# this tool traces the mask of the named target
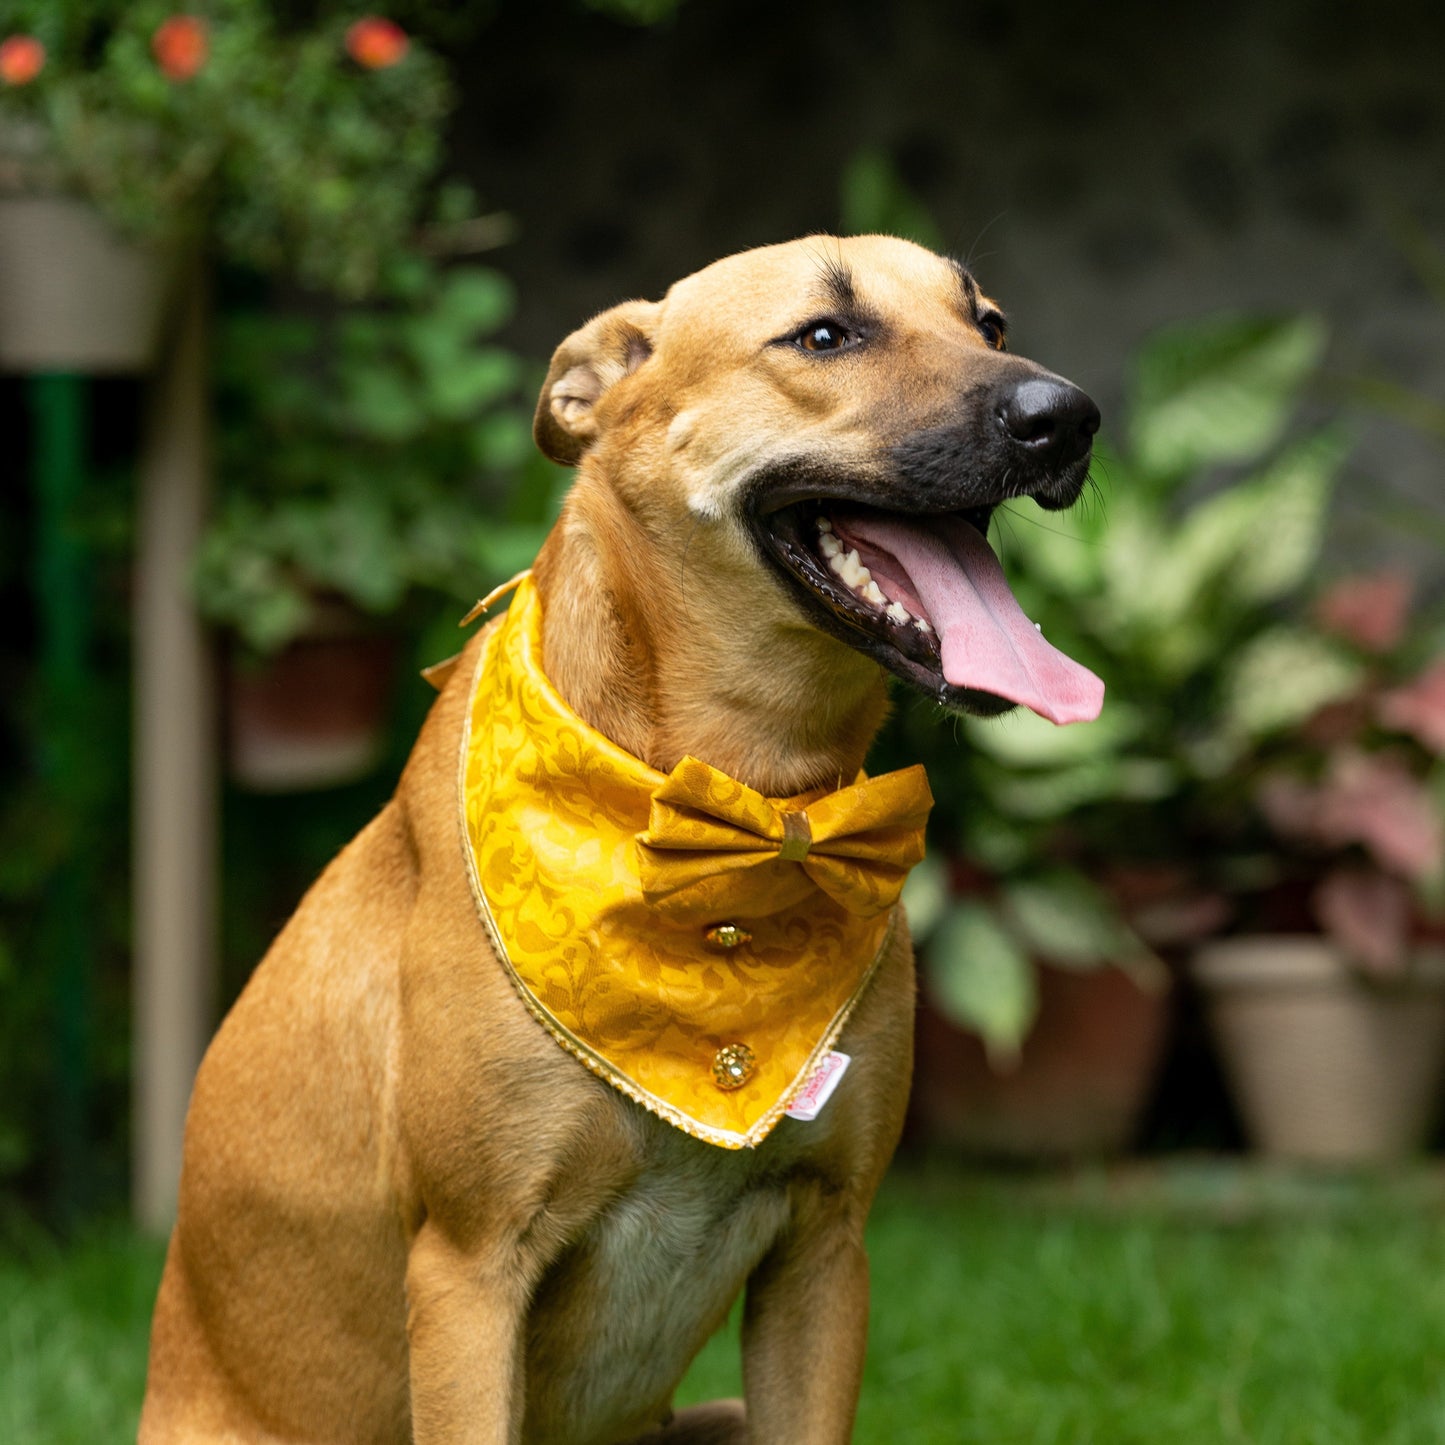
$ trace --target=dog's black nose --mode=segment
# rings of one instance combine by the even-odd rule
[[[1036,464],[1051,467],[1064,467],[1082,458],[1089,450],[1100,423],[1099,409],[1086,393],[1060,378],[1032,376],[1016,384],[997,403],[996,419],[1012,443],[1023,449]]]

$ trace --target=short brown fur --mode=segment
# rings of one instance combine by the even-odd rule
[[[641,1110],[578,1065],[530,1018],[486,942],[458,853],[455,788],[470,666],[457,667],[426,722],[393,799],[312,888],[222,1026],[199,1072],[188,1121],[179,1210],[155,1315],[141,1442],[312,1442],[525,1445],[742,1445],[841,1445],[850,1438],[863,1360],[868,1288],[862,1225],[900,1131],[911,1068],[914,981],[907,931],[902,928],[840,1043],[855,1064],[816,1123],[783,1123],[758,1149],[733,1153],[696,1141]],[[572,495],[536,563],[548,674],[591,725],[662,771],[689,752],[774,797],[853,776],[886,710],[884,675],[877,664],[811,625],[762,564],[739,521],[742,488],[770,458],[802,452],[860,473],[907,430],[928,424],[994,358],[961,308],[957,269],[904,241],[818,238],[734,256],[680,283],[660,303],[629,303],[594,320],[560,347],[538,408],[537,439],[557,459],[581,463]],[[818,313],[826,265],[840,263],[888,330],[886,362],[827,367],[776,341]],[[676,1380],[745,1284],[744,1373],[747,1400],[669,1414]]]

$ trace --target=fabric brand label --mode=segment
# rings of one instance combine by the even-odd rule
[[[814,1120],[829,1100],[851,1061],[850,1056],[837,1051],[831,1051],[824,1058],[785,1112],[787,1117],[802,1121]]]

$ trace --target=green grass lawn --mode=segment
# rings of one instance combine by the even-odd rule
[[[1211,1445],[1215,1442],[1286,1445],[1436,1445],[1445,1440],[1445,1191],[1437,1174],[1414,1174],[1393,1182],[1329,1181],[1197,1164],[1116,1175],[1010,1181],[914,1170],[891,1178],[870,1227],[875,1302],[869,1360],[856,1438],[863,1445],[1067,1445]],[[159,1246],[112,1229],[69,1249],[0,1260],[0,1440],[7,1445],[97,1445],[132,1438],[142,1385],[148,1313],[161,1259]],[[739,1390],[735,1323],[711,1342],[683,1388],[687,1401]]]

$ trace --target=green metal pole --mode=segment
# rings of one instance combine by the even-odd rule
[[[34,375],[26,382],[33,425],[33,479],[36,508],[35,580],[40,641],[39,674],[41,689],[37,760],[42,779],[69,833],[64,854],[45,901],[43,966],[50,972],[53,1019],[51,1119],[52,1205],[58,1224],[74,1223],[90,1199],[88,1131],[90,1080],[90,893],[85,865],[85,833],[88,816],[84,747],[103,745],[86,734],[86,659],[89,627],[88,576],[76,523],[84,475],[88,393],[85,378],[65,372]]]

